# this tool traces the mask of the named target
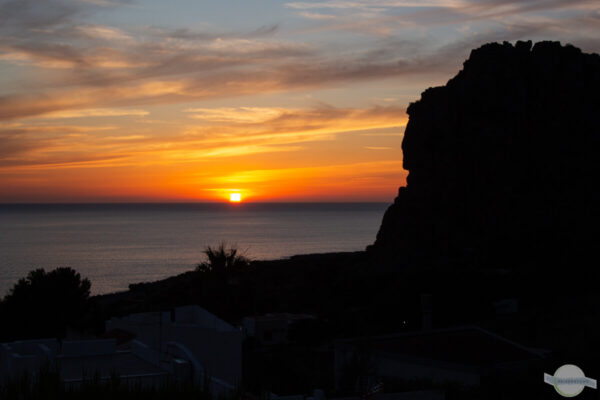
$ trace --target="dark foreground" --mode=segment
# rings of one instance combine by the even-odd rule
[[[539,350],[542,356],[520,367],[517,374],[510,370],[495,371],[475,386],[436,383],[426,380],[385,380],[385,393],[422,389],[434,389],[445,393],[446,398],[545,398],[556,395],[552,387],[543,383],[543,372],[552,374],[561,364],[577,364],[591,377],[600,376],[600,298],[596,286],[598,274],[592,270],[585,276],[565,274],[559,278],[551,274],[505,269],[477,269],[467,268],[448,270],[402,269],[380,263],[375,255],[363,252],[296,256],[285,260],[252,262],[249,266],[221,273],[192,271],[158,282],[133,284],[127,292],[93,297],[86,303],[84,313],[64,334],[73,337],[105,336],[104,321],[112,317],[138,312],[164,310],[180,305],[197,304],[234,325],[241,325],[243,317],[279,313],[311,314],[314,318],[291,325],[286,342],[267,346],[249,338],[243,345],[243,379],[239,391],[258,396],[270,392],[279,394],[310,394],[316,388],[323,389],[328,397],[360,395],[366,389],[355,383],[372,375],[367,365],[356,364],[345,380],[336,385],[334,377],[334,350],[342,339],[360,340],[367,355],[379,336],[429,331],[433,332],[467,326],[477,326],[527,347]],[[21,333],[4,329],[2,341],[41,336],[33,329]],[[507,301],[518,306],[504,311],[500,305]],[[588,395],[594,392],[587,388],[581,396]],[[427,321],[425,314],[431,316],[431,327]],[[424,297],[430,305],[423,308]]]
[[[543,360],[537,360],[516,377],[508,371],[506,376],[491,376],[478,387],[441,387],[448,394],[456,393],[459,398],[469,397],[502,398],[523,394],[526,399],[554,395],[552,387],[542,383],[543,372],[552,373],[561,365],[569,363],[581,366],[589,377],[600,376],[600,295],[597,290],[598,272],[591,270],[574,276],[505,269],[484,270],[469,268],[447,270],[401,269],[379,263],[377,258],[364,252],[297,256],[287,260],[254,262],[247,269],[222,276],[192,272],[154,283],[132,285],[128,292],[91,298],[91,311],[98,323],[110,316],[142,311],[164,309],[185,304],[199,304],[235,325],[240,325],[242,317],[284,312],[315,315],[316,319],[293,326],[287,343],[275,346],[262,347],[247,341],[244,355],[244,388],[252,393],[307,394],[320,387],[330,394],[357,395],[355,387],[333,388],[333,353],[335,341],[344,338],[372,338],[377,336],[424,330],[422,300],[425,294],[431,301],[431,329],[476,325],[530,348],[545,350]],[[427,381],[401,382],[389,381],[385,389],[391,391],[440,387]],[[516,302],[517,308],[507,312],[501,308],[502,301]]]

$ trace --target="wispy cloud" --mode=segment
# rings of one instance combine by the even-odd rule
[[[277,37],[279,25],[265,26],[252,31],[235,33],[197,32],[184,28],[177,30],[154,28],[123,29],[84,21],[83,15],[91,9],[104,6],[67,1],[49,0],[53,8],[44,3],[25,0],[20,7],[11,0],[2,6],[11,22],[0,26],[0,61],[26,67],[19,77],[23,91],[0,94],[0,120],[15,119],[49,113],[94,108],[136,107],[151,104],[162,104],[327,87],[344,83],[396,77],[431,71],[426,61],[397,53],[397,44],[388,44],[377,53],[370,49],[334,57],[330,55],[329,49]]]
[[[286,6],[297,11],[299,16],[322,23],[312,27],[310,31],[348,31],[388,37],[398,35],[412,35],[410,29],[417,30],[470,23],[484,22],[489,25],[493,23],[509,24],[514,22],[506,19],[555,13],[552,16],[554,24],[559,22],[571,29],[576,37],[577,25],[573,23],[573,12],[580,13],[575,19],[590,13],[598,12],[598,5],[596,0],[575,0],[571,1],[555,0],[503,0],[497,1],[475,0],[446,0],[417,2],[413,1],[359,0],[336,0],[324,2],[288,2]],[[559,15],[562,10],[568,10],[564,15]],[[503,40],[501,35],[494,40]],[[442,41],[442,37],[436,39]]]
[[[78,166],[88,158],[96,166],[103,159],[106,166],[121,165],[141,165],[197,162],[217,158],[245,156],[250,154],[302,151],[304,143],[335,140],[339,136],[349,132],[377,130],[398,126],[406,122],[405,109],[398,107],[375,107],[368,109],[343,109],[325,106],[317,109],[295,109],[242,107],[238,108],[190,109],[190,112],[202,112],[208,118],[197,125],[191,124],[163,133],[134,133],[124,134],[114,127],[40,124],[33,126],[0,126],[0,141],[5,144],[0,155],[0,166],[15,168],[37,166],[65,168],[71,165]]]
[[[253,26],[245,14],[237,26],[200,19],[197,24],[187,24],[168,16],[145,21],[156,5],[113,0],[0,0],[0,184],[7,188],[8,176],[25,175],[46,188],[66,174],[79,177],[69,184],[87,184],[86,178],[102,169],[119,169],[128,173],[111,175],[110,180],[123,179],[122,189],[146,176],[173,173],[195,176],[195,171],[233,181],[253,178],[258,192],[267,188],[264,176],[283,185],[286,179],[306,183],[302,190],[309,192],[328,185],[318,174],[373,188],[397,180],[401,153],[396,153],[406,121],[404,107],[428,86],[440,84],[456,73],[471,49],[493,40],[552,39],[583,46],[585,51],[600,51],[600,12],[596,0],[499,0],[361,0],[289,1],[276,6]],[[103,185],[107,177],[98,172],[96,184]],[[322,101],[336,105],[309,107]],[[280,163],[277,167],[267,165],[267,160]],[[135,17],[123,15],[135,8]],[[389,157],[385,165],[376,162]]]
[[[256,107],[241,107],[237,108],[227,107],[221,108],[192,108],[183,110],[188,113],[193,113],[190,117],[207,121],[221,123],[225,122],[234,123],[254,123],[267,121],[283,114],[287,110],[280,108]]]
[[[343,48],[333,54],[330,47],[280,38],[280,26],[275,24],[244,32],[217,32],[145,27],[126,29],[85,21],[85,15],[95,9],[115,6],[121,2],[96,2],[86,3],[64,0],[34,1],[4,1],[0,7],[0,61],[38,68],[20,75],[22,92],[0,94],[0,120],[15,119],[43,114],[88,109],[144,106],[150,104],[167,104],[297,90],[308,90],[393,77],[406,78],[416,75],[450,73],[468,53],[469,49],[490,40],[514,40],[557,30],[559,23],[553,19],[522,23],[523,14],[565,8],[566,2],[533,0],[522,2],[507,0],[492,2],[445,0],[419,1],[361,1],[339,0],[324,2],[290,2],[285,5],[309,18],[324,21],[317,29],[377,30],[384,33],[385,39],[345,52]],[[406,26],[461,22],[482,19],[498,19],[494,29],[481,30],[450,42],[416,38],[408,31],[404,40],[399,38]],[[586,0],[575,0],[567,5],[585,8],[595,4]],[[593,28],[597,23],[597,15],[591,14],[583,19]],[[347,10],[368,11],[369,15],[356,16]],[[509,22],[501,19],[506,15],[517,16]],[[593,37],[583,36],[587,44],[593,41]],[[330,24],[329,19],[340,16],[340,20]],[[330,13],[310,15],[314,11]]]
[[[47,119],[64,119],[75,118],[98,117],[106,117],[129,116],[144,117],[150,114],[148,111],[137,109],[122,109],[89,109],[65,111],[56,111],[43,114],[39,117]]]
[[[352,9],[384,9],[406,7],[414,8],[417,7],[453,7],[465,5],[466,1],[448,0],[426,0],[422,1],[398,0],[394,1],[386,0],[332,0],[324,2],[320,1],[308,2],[288,2],[285,6],[296,9],[339,9],[343,10]]]
[[[489,18],[499,16],[515,15],[526,13],[568,8],[597,9],[597,3],[593,0],[575,0],[567,2],[560,0],[502,0],[496,1],[474,0],[443,0],[413,1],[363,0],[333,0],[324,2],[319,1],[311,2],[287,2],[286,6],[293,9],[302,10],[334,10],[346,15],[360,16],[360,15],[372,17],[387,14],[394,11],[403,11],[407,14],[397,16],[402,18],[407,17],[415,19],[431,16],[432,14],[439,15],[444,14],[452,19],[458,16],[465,18]],[[357,14],[355,10],[359,10],[362,14]],[[364,14],[366,10],[369,14]],[[374,22],[379,21],[374,18]],[[302,15],[307,17],[311,15]]]
[[[107,78],[105,85],[94,85],[48,90],[41,93],[4,95],[0,97],[0,120],[15,119],[60,111],[96,108],[113,107],[117,104],[131,107],[152,104],[168,104],[255,94],[271,93],[302,89],[319,88],[345,83],[405,75],[421,74],[424,68],[434,68],[440,65],[438,61],[433,59],[401,60],[381,57],[373,62],[367,57],[360,57],[347,60],[343,63],[325,59],[311,63],[306,60],[302,62],[291,62],[260,68],[240,69],[229,72],[226,67],[218,72],[182,76],[170,79],[119,79],[115,76]],[[165,72],[165,78],[172,73]]]

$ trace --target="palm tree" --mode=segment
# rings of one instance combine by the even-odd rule
[[[198,265],[197,270],[201,272],[210,272],[221,275],[224,275],[231,271],[245,267],[249,265],[250,261],[247,257],[239,253],[238,249],[234,247],[227,248],[225,243],[221,243],[218,247],[214,248],[208,245],[203,252],[206,256],[208,260]]]

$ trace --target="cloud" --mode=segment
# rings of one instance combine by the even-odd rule
[[[169,159],[174,161],[191,160],[198,160],[215,158],[232,157],[252,155],[262,153],[287,152],[302,150],[304,148],[300,146],[261,145],[251,145],[237,144],[239,145],[223,146],[207,147],[201,150],[193,150],[185,149],[178,151],[169,151],[167,154]]]
[[[252,123],[263,122],[281,115],[285,112],[285,109],[262,107],[241,107],[237,108],[229,107],[224,107],[222,108],[192,108],[183,110],[188,113],[193,113],[192,118],[213,122],[224,123]]]
[[[2,31],[17,31],[34,29],[39,31],[62,24],[67,23],[76,15],[81,11],[75,2],[51,0],[47,1],[41,6],[37,0],[10,0],[0,2],[0,25]]]
[[[76,29],[83,35],[90,39],[98,40],[113,41],[117,40],[120,41],[133,41],[134,39],[131,35],[118,28],[108,26],[93,24],[95,25],[85,25],[77,26]]]
[[[136,109],[82,109],[84,110],[56,111],[40,115],[41,118],[50,119],[65,119],[74,118],[97,117],[131,116],[144,117],[150,114],[148,111]]]
[[[245,38],[245,39],[252,38],[271,36],[278,32],[280,27],[276,24],[266,26],[262,26],[254,30],[247,32],[210,32],[193,30],[189,28],[170,29],[152,28],[150,30],[154,35],[156,37],[160,39],[165,37],[175,39],[210,41],[218,39]]]
[[[429,59],[396,59],[392,51],[384,49],[378,54],[373,54],[371,49],[367,54],[344,60],[333,60],[323,57],[289,60],[280,56],[274,57],[271,65],[265,65],[264,60],[247,57],[244,62],[230,58],[215,58],[193,59],[189,54],[151,68],[134,69],[117,73],[81,75],[82,80],[78,80],[77,75],[71,81],[81,84],[72,88],[65,84],[58,88],[48,88],[41,93],[4,95],[0,97],[0,120],[15,119],[60,111],[121,106],[135,107],[151,104],[165,104],[288,91],[332,86],[338,84],[400,76],[429,72],[439,64],[431,64]],[[200,67],[201,72],[191,73],[193,66]]]
[[[310,19],[319,20],[332,20],[336,18],[336,16],[335,15],[319,13],[302,11],[302,12],[298,13],[303,17]]]
[[[375,131],[402,125],[407,121],[404,108],[394,106],[357,109],[323,106],[313,109],[255,108],[251,107],[202,109],[189,109],[195,113],[203,113],[209,119],[201,119],[198,125],[192,124],[162,133],[123,133],[114,127],[43,124],[43,120],[36,126],[0,126],[0,143],[4,144],[0,158],[0,166],[15,168],[30,168],[34,166],[65,168],[70,165],[78,167],[88,160],[94,166],[171,164],[203,161],[217,158],[245,156],[262,153],[295,152],[303,150],[303,144],[334,140],[339,136],[350,132]],[[227,118],[229,112],[233,117]]]
[[[445,0],[426,0],[422,1],[406,0],[332,0],[324,2],[292,2],[286,3],[286,7],[297,9],[338,9],[342,10],[353,9],[383,9],[407,7],[411,8],[418,7],[444,7],[459,6],[465,4],[465,1]]]
[[[367,176],[371,177],[375,174],[380,173],[387,173],[391,172],[398,176],[406,175],[407,172],[402,169],[402,160],[384,160],[380,161],[336,164],[332,164],[315,167],[286,168],[246,170],[227,175],[217,176],[208,179],[208,183],[217,183],[227,185],[242,185],[250,183],[288,181],[300,177],[306,181],[311,181],[318,176],[320,181],[328,181],[331,185],[342,186],[348,183],[346,181],[337,179],[335,180],[328,179],[333,177],[337,178],[344,177],[352,179],[360,179],[359,177]]]
[[[22,169],[73,166],[85,164],[96,164],[120,158],[124,155],[113,152],[108,154],[99,149],[87,145],[93,137],[88,134],[111,130],[104,127],[95,127],[60,125],[40,125],[42,126],[30,127],[0,128],[0,169]]]
[[[184,135],[179,137],[180,143],[184,148],[192,147],[197,150],[191,152],[183,150],[171,154],[171,158],[192,159],[273,152],[303,150],[299,145],[304,143],[335,140],[338,136],[351,132],[370,131],[398,126],[406,121],[405,109],[398,107],[374,107],[367,109],[344,109],[332,107],[323,107],[315,109],[298,109],[286,110],[279,108],[261,109],[261,118],[242,123],[237,116],[242,108],[232,110],[234,117],[229,119],[219,117],[228,112],[228,108],[213,109],[210,114],[220,116],[216,118],[224,123],[216,125],[193,127],[186,130]],[[265,120],[264,116],[271,116]]]
[[[565,10],[582,12],[597,10],[597,2],[593,0],[501,0],[497,1],[475,0],[446,0],[417,2],[413,1],[359,0],[336,0],[325,2],[286,2],[287,7],[298,11],[298,15],[314,21],[322,20],[323,24],[310,28],[312,32],[337,31],[345,31],[360,32],[371,35],[390,36],[406,32],[406,28],[419,29],[430,27],[453,25],[480,21],[506,23],[508,18],[552,12],[556,13]],[[552,15],[557,19],[562,20],[570,18],[566,15]]]
[[[25,6],[19,7],[12,0],[2,5],[15,23],[0,28],[0,60],[25,67],[19,77],[21,90],[0,95],[0,120],[17,119],[51,113],[103,108],[136,107],[152,104],[165,104],[327,87],[347,83],[420,73],[428,70],[423,61],[404,57],[395,51],[400,49],[399,44],[389,44],[378,52],[368,49],[339,57],[331,56],[328,48],[321,48],[305,43],[277,38],[279,24],[267,25],[251,31],[222,33],[192,31],[186,28],[171,30],[156,28],[120,28],[86,22],[83,16],[95,8],[115,5],[52,0],[47,3],[24,0]]]
[[[332,0],[324,2],[286,2],[286,7],[299,10],[334,10],[346,13],[350,10],[370,11],[368,15],[388,13],[392,10],[398,10],[407,9],[412,17],[424,16],[432,12],[436,13],[447,12],[452,15],[487,16],[509,15],[535,11],[544,11],[556,9],[578,7],[595,9],[595,0],[575,0],[567,2],[560,0],[497,0],[493,1],[479,0],[427,0],[423,1],[383,0]]]
[[[562,9],[567,2],[530,0],[526,1],[503,0],[499,1],[433,0],[424,2],[393,0],[358,1],[336,0],[325,2],[288,2],[286,8],[299,12],[317,24],[306,31],[347,30],[384,36],[362,44],[348,43],[347,47],[286,38],[280,24],[264,25],[256,29],[236,32],[200,31],[188,28],[132,27],[124,28],[86,21],[95,10],[127,4],[123,2],[50,0],[43,2],[28,0],[0,1],[0,61],[24,67],[15,86],[21,89],[0,95],[0,120],[9,120],[60,112],[79,112],[83,109],[110,109],[217,99],[262,94],[347,86],[363,82],[390,78],[437,77],[450,74],[458,68],[470,49],[488,41],[521,39],[531,35],[555,34],[562,25],[562,35],[596,49],[600,41],[590,34],[597,28],[598,15],[589,10],[591,2],[584,0],[568,1],[568,7],[578,7],[576,15],[569,17],[582,21],[579,26],[573,21],[572,27],[588,27],[586,32],[564,32],[563,17],[532,20],[523,14]],[[482,19],[494,20],[496,24],[449,40],[432,39],[416,33],[428,26],[475,22]]]

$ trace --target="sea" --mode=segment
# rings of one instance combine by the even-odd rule
[[[200,203],[130,204],[0,204],[0,296],[4,297],[17,281],[33,269],[43,268],[47,271],[59,267],[71,267],[90,280],[92,294],[102,294],[126,290],[131,283],[153,281],[194,269],[204,258],[203,250],[208,246],[216,246],[222,243],[235,247],[249,258],[264,260],[286,258],[292,255],[363,250],[374,241],[385,210],[389,203]]]

